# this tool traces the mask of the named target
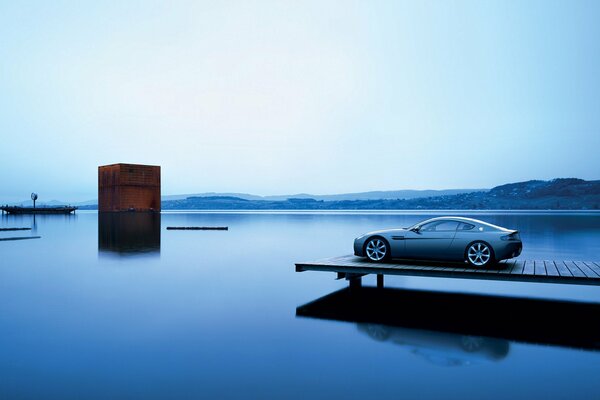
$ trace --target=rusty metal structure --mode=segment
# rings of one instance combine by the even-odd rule
[[[117,163],[98,167],[98,208],[99,212],[116,212],[129,211],[160,212],[161,206],[161,187],[160,166]]]
[[[103,213],[98,213],[98,250],[103,253],[116,254],[123,256],[140,254],[157,255],[160,253],[161,238],[161,213],[131,213],[105,212]]]

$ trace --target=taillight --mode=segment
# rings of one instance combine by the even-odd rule
[[[519,232],[513,232],[513,233],[501,237],[502,240],[507,241],[516,241],[520,240],[520,237]]]

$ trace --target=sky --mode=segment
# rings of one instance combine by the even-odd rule
[[[97,166],[119,162],[161,165],[163,194],[211,192],[244,192],[264,195],[301,193],[327,194],[376,190],[470,188],[486,188],[510,182],[561,177],[600,178],[600,2],[594,1],[280,1],[14,1],[0,0],[0,202],[23,201],[34,190],[42,200],[83,201],[97,197]]]

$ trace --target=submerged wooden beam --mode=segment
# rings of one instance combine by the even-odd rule
[[[25,237],[16,237],[0,238],[0,241],[10,241],[19,240],[38,239],[42,237],[40,236],[27,236]]]
[[[203,226],[182,227],[174,227],[173,226],[165,228],[168,230],[228,230],[228,227],[223,227],[215,226],[217,227]]]

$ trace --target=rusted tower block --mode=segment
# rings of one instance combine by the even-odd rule
[[[98,167],[98,190],[99,212],[143,211],[146,212],[160,212],[161,208],[161,189],[160,166],[129,164],[120,163],[108,165]]]

